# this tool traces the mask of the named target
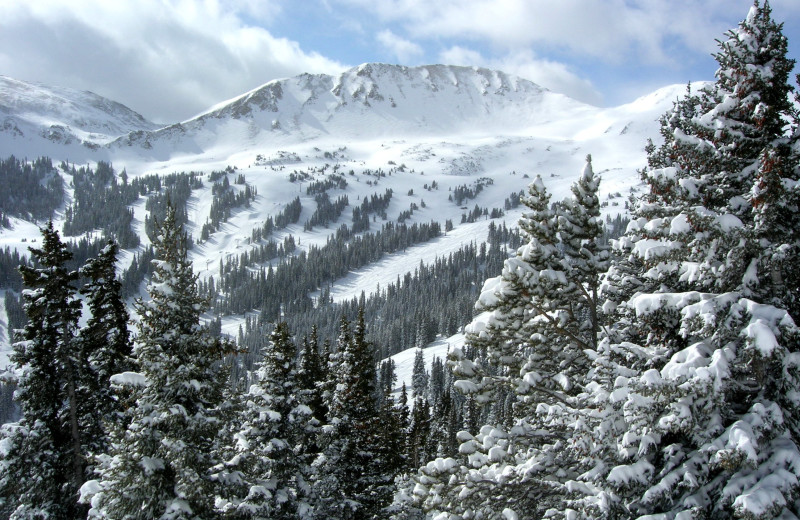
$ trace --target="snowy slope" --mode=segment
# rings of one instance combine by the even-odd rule
[[[397,376],[397,380],[393,388],[395,397],[400,394],[403,384],[405,384],[410,399],[414,361],[416,354],[417,348],[412,348],[395,354],[389,358],[395,362],[395,373]],[[423,350],[423,355],[426,371],[430,372],[434,358],[438,358],[442,360],[446,360],[448,354],[455,348],[459,348],[463,347],[465,340],[464,334],[457,334],[447,338],[441,338],[427,345]]]
[[[612,215],[623,211],[627,195],[640,188],[637,170],[645,164],[643,148],[648,137],[657,137],[657,119],[684,90],[683,86],[667,87],[624,106],[605,109],[592,107],[546,91],[529,82],[498,72],[460,67],[435,66],[410,68],[373,64],[348,71],[337,77],[304,75],[267,84],[184,123],[153,132],[143,128],[105,146],[87,147],[76,141],[47,148],[0,131],[0,154],[34,157],[48,153],[55,162],[111,160],[118,174],[124,167],[130,177],[147,174],[197,171],[207,173],[233,166],[259,194],[249,208],[237,210],[223,227],[190,253],[200,277],[217,276],[219,261],[254,247],[250,242],[251,231],[299,195],[304,209],[299,222],[276,234],[276,240],[292,233],[303,250],[314,244],[322,245],[341,223],[351,223],[351,209],[368,196],[394,190],[387,218],[393,221],[414,202],[418,207],[408,223],[452,220],[456,227],[446,235],[386,257],[339,280],[332,288],[334,299],[344,299],[375,290],[420,265],[455,250],[465,243],[485,241],[488,220],[460,225],[461,216],[476,204],[486,208],[502,208],[507,196],[524,189],[539,173],[556,201],[568,195],[571,183],[576,180],[587,154],[593,154],[595,170],[602,175],[601,201],[608,203],[604,211]],[[307,183],[328,176],[335,170],[347,177],[347,188],[329,191],[332,200],[345,193],[351,203],[338,222],[306,232],[302,228],[317,204],[306,192]],[[210,182],[188,200],[189,232],[198,238],[213,201]],[[15,220],[13,229],[0,229],[0,245],[27,252],[25,240],[36,235],[35,224]],[[54,102],[58,107],[42,112],[41,118],[78,125],[81,108],[76,104]],[[472,186],[481,177],[492,181],[476,198],[457,205],[447,198],[457,186]],[[114,120],[119,131],[136,122],[86,108],[86,121],[92,113],[98,122]],[[135,224],[146,245],[144,198],[134,205]],[[223,330],[234,334],[244,317],[225,318]],[[292,171],[308,172],[311,178],[303,182],[288,182]],[[508,211],[502,219],[511,227],[522,213],[520,209]],[[0,318],[0,350],[8,350],[8,335]],[[0,91],[0,107],[13,104]],[[60,90],[43,88],[35,97]],[[135,251],[126,251],[122,258],[129,262]],[[380,177],[369,174],[377,170],[392,174]],[[84,131],[100,128],[87,122]],[[56,228],[61,228],[60,215],[56,215]],[[379,218],[370,231],[381,227]]]
[[[573,115],[590,113],[593,108],[561,95],[550,92],[529,81],[502,73],[485,69],[436,65],[411,68],[384,64],[365,64],[335,76],[306,74],[287,79],[273,81],[187,121],[152,132],[142,132],[120,138],[113,146],[143,148],[154,158],[166,159],[184,151],[207,152],[232,143],[252,147],[284,145],[329,137],[348,139],[433,136],[511,132],[559,119],[566,113]]]
[[[25,82],[0,75],[0,153],[5,155],[36,148],[65,152],[64,147],[83,145],[94,147],[101,145],[129,132],[154,130],[158,126],[146,120],[142,116],[123,105],[90,92]]]

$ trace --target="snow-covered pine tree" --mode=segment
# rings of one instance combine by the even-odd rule
[[[788,311],[770,305],[791,305],[794,300],[777,291],[790,271],[784,261],[797,264],[796,245],[775,215],[796,222],[798,161],[788,124],[794,114],[786,106],[790,95],[785,42],[780,25],[771,20],[769,5],[756,2],[745,20],[720,44],[718,81],[714,85],[679,102],[662,120],[662,135],[671,136],[661,148],[649,147],[649,167],[643,175],[651,190],[636,207],[628,232],[615,246],[624,259],[608,275],[615,330],[599,347],[582,401],[589,428],[575,435],[584,448],[581,464],[585,471],[563,488],[568,501],[550,515],[555,518],[639,517],[654,518],[795,518],[799,513],[800,475],[798,375],[800,333]]]
[[[81,393],[79,403],[84,451],[95,454],[104,453],[107,448],[107,429],[103,426],[104,422],[112,423],[118,420],[123,411],[121,401],[115,398],[110,381],[112,376],[133,369],[132,344],[128,327],[129,316],[121,295],[121,284],[116,275],[116,263],[119,246],[111,240],[97,257],[89,260],[79,272],[90,280],[80,291],[84,296],[91,315],[86,324],[80,331],[78,339],[84,354]]]
[[[275,326],[263,359],[255,375],[255,381],[244,396],[238,430],[233,436],[234,446],[228,461],[218,467],[220,480],[231,484],[216,501],[217,507],[225,518],[261,518],[284,519],[310,518],[314,514],[309,481],[310,468],[306,440],[316,429],[316,421],[312,416],[310,407],[302,403],[297,379],[296,350],[286,323],[281,321]]]
[[[86,483],[82,489],[83,499],[91,503],[90,518],[159,518],[172,520],[213,518],[215,492],[210,470],[218,461],[213,459],[213,441],[221,425],[216,416],[224,379],[217,368],[225,350],[222,340],[213,336],[201,323],[200,316],[207,304],[198,294],[197,281],[187,254],[186,236],[176,221],[174,208],[170,204],[154,242],[157,254],[152,277],[148,287],[150,300],[138,299],[136,305],[140,320],[133,352],[141,373],[128,373],[114,379],[119,384],[126,384],[134,390],[135,405],[127,410],[127,428],[116,428],[111,433],[111,450],[99,459],[96,471],[97,479]]]
[[[400,432],[388,433],[385,427],[395,422],[391,416],[381,414],[387,408],[380,405],[382,400],[376,396],[377,378],[373,347],[367,340],[362,306],[359,311],[355,329],[351,335],[347,319],[342,317],[336,353],[331,360],[328,386],[333,388],[329,401],[328,424],[324,425],[322,439],[323,451],[319,460],[315,463],[316,474],[313,491],[318,494],[316,516],[334,519],[358,519],[381,518],[381,511],[391,502],[396,474],[400,471],[402,451],[386,443],[400,437]]]
[[[523,203],[530,209],[519,222],[528,242],[518,249],[516,256],[505,261],[501,276],[486,281],[476,306],[483,313],[469,328],[469,347],[486,352],[489,366],[485,367],[467,360],[461,351],[455,352],[455,373],[470,379],[456,384],[461,390],[476,394],[479,404],[497,397],[493,392],[501,386],[517,393],[521,397],[515,407],[518,417],[528,417],[539,402],[551,403],[560,399],[559,392],[571,392],[589,365],[585,351],[595,349],[600,323],[598,316],[598,291],[600,276],[608,267],[608,251],[599,243],[603,233],[598,196],[599,179],[594,173],[588,156],[578,181],[572,186],[573,198],[559,205],[557,213],[550,208],[550,198],[540,177],[535,178]]]
[[[573,197],[558,206],[558,216],[550,208],[549,197],[539,177],[530,186],[526,204],[530,209],[519,222],[528,240],[513,257],[505,261],[501,276],[486,282],[476,307],[484,312],[471,324],[467,347],[484,351],[489,365],[472,361],[458,348],[449,359],[456,374],[466,378],[456,382],[454,387],[469,396],[467,401],[487,402],[491,399],[516,400],[512,423],[507,431],[503,425],[483,425],[458,433],[460,458],[439,458],[422,467],[398,495],[427,510],[443,512],[442,518],[478,517],[497,518],[523,513],[535,518],[563,499],[557,495],[563,482],[578,476],[579,451],[572,447],[573,434],[585,424],[578,408],[584,387],[584,377],[599,341],[599,282],[608,262],[608,252],[600,243],[602,231],[597,194],[599,183],[589,157],[573,190]]]
[[[78,503],[78,491],[84,480],[84,468],[78,400],[82,352],[75,341],[81,304],[75,297],[74,283],[77,279],[77,273],[66,268],[65,264],[72,256],[50,221],[42,230],[42,248],[29,248],[38,266],[20,266],[24,286],[23,299],[28,321],[19,341],[14,344],[12,360],[22,371],[17,383],[16,397],[22,408],[22,417],[18,423],[4,425],[0,454],[0,511],[10,515],[11,519],[75,518],[86,512]]]
[[[795,137],[789,131],[790,123],[796,120],[791,98],[793,88],[787,80],[795,61],[787,57],[787,44],[781,25],[772,20],[769,4],[756,2],[745,20],[719,44],[720,50],[715,56],[720,65],[715,83],[678,101],[661,120],[663,143],[660,147],[648,144],[648,168],[641,173],[650,189],[637,206],[634,223],[641,239],[632,251],[648,273],[646,290],[655,290],[662,284],[676,291],[698,289],[719,292],[735,290],[752,297],[770,294],[775,302],[788,308],[781,295],[783,287],[781,270],[789,268],[761,255],[763,234],[757,237],[752,232],[759,205],[768,198],[767,187],[774,193],[785,185],[791,193],[798,180],[798,172],[790,165],[796,162]],[[772,180],[766,178],[762,166],[771,169],[780,165],[779,172],[771,172]],[[788,212],[789,222],[796,222],[798,217]]]

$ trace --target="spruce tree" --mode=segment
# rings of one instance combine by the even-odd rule
[[[154,243],[157,253],[152,277],[148,286],[149,300],[137,299],[136,309],[140,318],[134,354],[140,373],[126,374],[116,382],[131,385],[136,404],[126,411],[127,428],[119,427],[112,431],[110,451],[98,459],[97,479],[84,485],[83,498],[91,503],[90,516],[96,518],[137,518],[198,519],[214,517],[214,489],[209,470],[217,462],[213,458],[213,440],[220,426],[216,413],[221,397],[223,380],[217,367],[222,358],[223,344],[200,323],[200,316],[207,303],[198,295],[197,280],[187,256],[187,237],[176,222],[175,209],[169,204]]]
[[[29,248],[37,266],[19,266],[26,289],[23,296],[28,322],[18,342],[14,344],[12,360],[21,370],[16,397],[22,409],[21,421],[3,426],[3,448],[0,454],[0,509],[15,519],[54,518],[75,518],[84,513],[78,503],[78,490],[84,481],[84,455],[82,448],[79,408],[81,353],[76,338],[81,303],[75,298],[76,272],[67,269],[66,264],[72,256],[50,221],[42,230],[42,248]]]
[[[631,226],[615,247],[622,258],[608,276],[612,330],[608,342],[601,342],[585,399],[585,430],[574,438],[583,451],[583,472],[559,510],[562,515],[637,517],[790,518],[800,514],[797,504],[800,457],[796,394],[798,385],[796,353],[800,350],[800,334],[790,313],[796,301],[796,289],[783,290],[797,262],[797,243],[785,227],[798,219],[796,184],[799,165],[794,143],[788,72],[794,62],[786,57],[786,42],[779,25],[772,20],[769,4],[756,2],[745,20],[719,44],[717,83],[679,101],[662,120],[662,135],[670,136],[660,148],[649,146],[649,167],[642,173],[651,190],[635,208]]]
[[[599,316],[600,298],[599,294],[600,276],[608,268],[608,249],[600,244],[603,231],[598,199],[599,179],[593,172],[590,156],[577,182],[572,185],[573,196],[558,205],[555,213],[550,207],[550,198],[539,176],[529,187],[529,195],[523,201],[530,210],[523,215],[520,225],[529,242],[519,248],[515,256],[505,261],[501,275],[486,281],[476,307],[488,313],[468,327],[468,348],[486,353],[487,363],[471,362],[460,349],[452,354],[456,374],[467,378],[455,385],[462,391],[475,395],[478,405],[505,397],[505,390],[512,390],[520,396],[515,413],[520,418],[529,417],[540,402],[553,404],[580,390],[583,376],[589,365],[588,352],[596,349],[601,322]]]
[[[330,399],[328,423],[323,429],[323,453],[316,466],[314,489],[318,494],[317,515],[327,518],[350,519],[381,518],[381,511],[391,502],[394,478],[402,465],[393,458],[402,456],[402,451],[386,445],[398,436],[399,432],[388,433],[384,428],[393,423],[391,414],[381,412],[386,409],[377,393],[377,375],[373,347],[366,337],[363,309],[360,307],[355,329],[351,335],[347,318],[342,318],[336,356],[332,358],[329,386],[333,388]]]
[[[129,316],[121,295],[121,284],[116,275],[116,263],[119,246],[110,240],[97,258],[90,259],[80,270],[80,274],[90,280],[80,291],[84,296],[91,315],[86,324],[80,331],[78,341],[84,355],[82,361],[83,373],[79,406],[83,425],[82,432],[85,452],[98,454],[107,451],[105,422],[110,423],[118,421],[123,411],[121,401],[116,399],[110,383],[112,376],[133,369],[132,348],[128,326]]]
[[[796,250],[793,240],[784,234],[766,237],[763,227],[754,234],[755,219],[763,220],[767,201],[783,199],[793,208],[796,201],[797,162],[796,137],[790,130],[790,125],[797,120],[791,97],[793,88],[788,80],[795,61],[787,57],[787,41],[780,24],[772,20],[770,4],[756,2],[745,19],[719,43],[717,79],[715,83],[683,98],[661,120],[663,145],[648,145],[648,168],[641,173],[651,190],[636,207],[634,224],[643,219],[637,227],[638,244],[632,249],[633,256],[648,273],[645,290],[655,290],[664,285],[674,291],[697,289],[716,292],[737,291],[760,300],[767,298],[785,308],[790,308],[797,295],[795,290],[784,291],[783,277],[791,276],[791,267],[783,261],[772,261],[772,254],[764,254],[763,238],[769,241],[768,250]],[[788,224],[797,222],[796,212],[783,211]]]
[[[316,421],[311,415],[311,409],[303,403],[297,379],[296,349],[285,321],[275,326],[270,338],[270,344],[255,375],[255,380],[244,397],[238,429],[233,436],[234,446],[227,462],[219,466],[218,479],[228,484],[215,504],[226,518],[267,518],[282,519],[309,518],[312,514],[311,488],[307,480],[310,473],[307,440],[316,429]]]
[[[415,355],[412,374],[412,396],[416,398],[425,398],[428,394],[428,373],[425,368],[424,354],[422,349],[418,348],[415,352]]]
[[[313,325],[309,336],[303,338],[302,347],[300,354],[297,378],[303,402],[310,408],[314,418],[321,423],[326,419],[327,412],[322,394],[321,386],[325,376],[325,368],[323,364],[323,357],[319,350],[317,327]]]

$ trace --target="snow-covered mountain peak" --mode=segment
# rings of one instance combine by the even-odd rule
[[[134,131],[149,131],[159,127],[122,104],[108,99],[91,92],[26,82],[0,75],[0,133],[6,141],[35,141],[42,140],[63,144],[84,142],[92,146],[106,143],[121,135]]]
[[[511,135],[527,133],[529,128],[546,122],[587,113],[597,109],[562,95],[550,92],[530,81],[501,72],[481,68],[440,65],[410,67],[377,63],[366,63],[335,76],[320,74],[302,74],[294,77],[272,81],[182,123],[153,132],[140,132],[120,138],[114,147],[148,150],[147,155],[166,160],[175,149],[188,153],[217,149],[235,143],[240,149],[295,144],[332,136],[338,139],[364,139],[459,135]]]

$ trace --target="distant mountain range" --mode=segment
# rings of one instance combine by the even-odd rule
[[[439,65],[412,67],[367,63],[336,76],[306,74],[270,82],[188,120],[165,126],[153,124],[126,106],[89,92],[39,85],[0,76],[0,157],[51,157],[65,183],[63,209],[77,200],[70,166],[110,161],[118,177],[124,169],[129,180],[150,173],[194,172],[203,181],[186,200],[187,231],[198,240],[212,215],[219,212],[220,194],[212,188],[221,171],[227,171],[232,195],[249,187],[257,196],[235,209],[189,253],[201,280],[219,276],[219,264],[259,246],[256,234],[298,197],[302,208],[297,220],[272,235],[276,241],[292,236],[299,252],[324,245],[342,225],[354,225],[353,209],[391,189],[393,195],[380,216],[373,210],[371,233],[387,222],[454,224],[452,229],[442,236],[366,265],[335,281],[327,289],[336,302],[386,286],[421,264],[427,264],[472,242],[479,244],[487,239],[488,215],[466,218],[478,206],[481,212],[503,214],[490,222],[515,226],[523,207],[509,207],[509,197],[524,191],[534,175],[541,174],[555,201],[566,197],[588,154],[593,154],[595,168],[602,176],[601,192],[607,216],[624,213],[626,197],[640,188],[637,169],[645,165],[645,139],[658,137],[658,119],[684,91],[685,85],[665,87],[624,106],[605,108],[590,106],[503,72],[474,68]],[[131,203],[131,232],[141,237],[141,247],[124,251],[119,269],[125,269],[150,242],[145,230],[150,192]],[[0,228],[0,248],[10,247],[24,254],[40,223],[12,217],[10,228]],[[324,225],[305,226],[322,207],[318,191],[329,193],[331,203],[347,196],[347,208]],[[0,369],[4,366],[11,338],[0,300]],[[236,315],[223,319],[222,330],[235,335],[245,317]],[[57,209],[53,216],[56,229],[63,229],[67,210]],[[97,230],[69,239],[98,237]]]
[[[601,115],[607,118],[607,111],[549,91],[525,79],[483,68],[436,65],[413,67],[382,64],[363,64],[337,76],[304,74],[292,78],[275,80],[231,100],[226,101],[189,120],[160,127],[124,105],[89,92],[25,82],[0,76],[0,152],[9,153],[21,149],[39,149],[51,155],[61,153],[90,157],[94,150],[99,157],[113,157],[116,150],[161,160],[167,159],[175,153],[201,153],[226,143],[253,148],[303,142],[330,137],[349,139],[397,138],[462,134],[481,135],[527,135],[543,128],[557,132],[564,120],[584,119],[589,125]],[[676,89],[671,87],[666,90],[672,95]]]
[[[154,130],[159,127],[127,107],[91,92],[25,82],[0,75],[0,130],[3,140],[20,140],[40,138],[56,143],[65,144],[81,142],[91,146],[101,145],[129,132]]]

